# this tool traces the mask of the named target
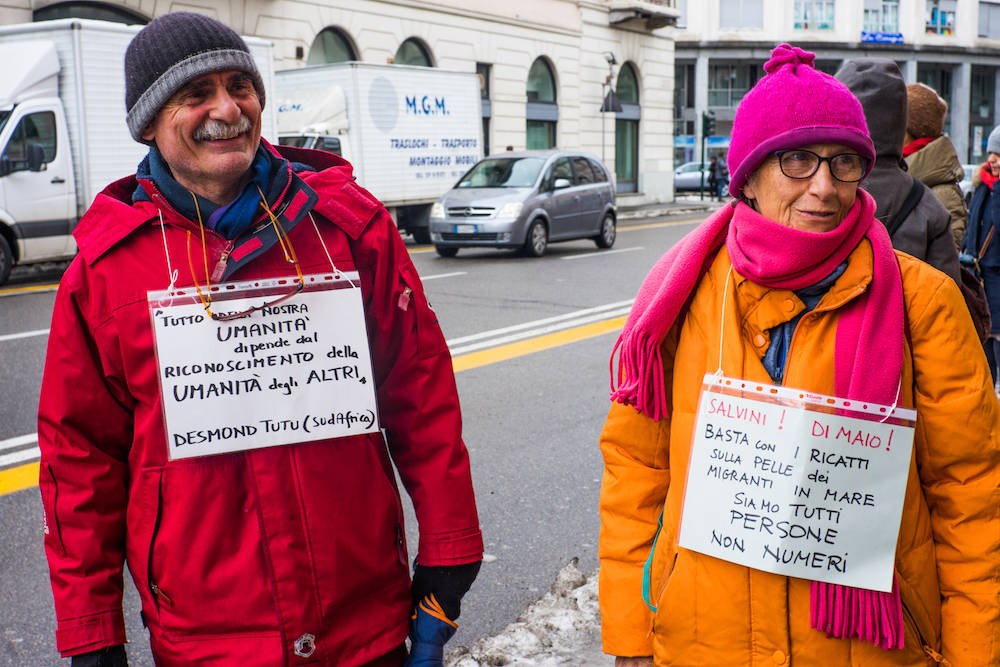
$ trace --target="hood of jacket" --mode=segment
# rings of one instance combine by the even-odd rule
[[[149,193],[150,200],[133,202],[132,196],[139,184],[134,174],[109,184],[95,199],[74,230],[73,234],[83,258],[89,264],[93,264],[105,253],[141,226],[162,214],[164,221],[174,224],[191,225],[197,230],[197,225],[175,210],[160,192]],[[339,192],[339,197],[321,196],[314,210],[342,227],[349,236],[356,239],[378,210],[379,202],[354,182],[352,165],[338,156],[322,151],[271,145],[262,139],[262,144],[268,149],[289,161],[301,163],[315,170],[302,172],[297,175],[314,189],[321,189],[324,193]],[[344,215],[345,209],[353,215]]]
[[[895,62],[891,60],[880,58],[861,58],[849,61],[835,74],[836,78],[846,85],[862,104],[870,135],[875,147],[877,157],[901,159],[907,119],[907,97],[905,83]]]
[[[953,144],[948,136],[941,136],[905,159],[908,165],[910,174],[929,187],[934,187],[941,184],[950,184],[960,182],[964,177],[964,171],[960,162]]]

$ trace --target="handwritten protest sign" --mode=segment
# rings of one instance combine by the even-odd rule
[[[206,312],[193,288],[147,295],[156,343],[162,403],[167,432],[168,457],[177,459],[360,434],[379,430],[367,331],[357,273],[334,276],[305,276],[306,288],[290,298],[237,319],[216,322]],[[240,312],[262,304],[288,290],[289,280],[277,280],[213,285],[212,312]]]
[[[678,545],[686,548],[763,571],[878,591],[891,591],[894,556],[910,460],[916,412],[718,376],[706,375],[695,425]]]

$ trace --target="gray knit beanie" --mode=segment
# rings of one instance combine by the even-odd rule
[[[987,143],[987,153],[993,153],[1000,154],[1000,126],[997,126],[990,134]]]
[[[247,46],[237,33],[219,21],[203,15],[189,12],[174,12],[157,17],[137,33],[127,48],[124,60],[126,87],[126,120],[131,136],[137,141],[146,143],[140,135],[173,94],[193,79],[208,73],[226,70],[246,71],[252,78],[262,109],[265,98],[263,81]]]

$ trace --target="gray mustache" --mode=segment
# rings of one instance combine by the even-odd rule
[[[211,119],[207,121],[195,130],[193,135],[195,140],[215,140],[229,137],[246,132],[250,131],[251,127],[251,123],[249,119],[246,115],[241,114],[237,122],[232,124],[217,120]]]

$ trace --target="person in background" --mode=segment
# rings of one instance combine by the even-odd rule
[[[709,174],[709,183],[712,195],[715,199],[720,201],[723,199],[729,180],[729,173],[724,162],[720,160],[717,156],[712,156],[708,170]]]
[[[876,217],[889,229],[893,247],[924,261],[948,275],[958,284],[960,280],[958,256],[952,235],[950,214],[936,197],[925,196],[926,189],[907,172],[902,156],[907,116],[907,90],[897,64],[893,60],[878,58],[865,58],[847,61],[835,75],[861,102],[876,153],[875,165],[861,185],[876,201]]]
[[[948,107],[946,102],[931,88],[921,83],[911,83],[906,86],[908,107],[903,155],[911,175],[926,185],[945,206],[951,215],[951,227],[956,247],[960,250],[968,217],[968,213],[961,189],[958,184],[965,176],[954,146],[949,137],[943,135],[944,122]]]
[[[605,466],[600,499],[600,600],[603,646],[619,667],[680,666],[909,667],[937,663],[966,667],[1000,664],[1000,519],[996,493],[1000,480],[1000,405],[993,395],[989,372],[957,284],[945,275],[905,253],[894,251],[885,227],[875,218],[875,201],[860,187],[877,157],[859,101],[840,81],[814,69],[815,55],[783,43],[774,50],[761,78],[736,109],[728,158],[734,201],[722,207],[665,254],[643,282],[615,350],[612,405],[600,439]],[[894,565],[892,592],[877,592],[770,573],[678,546],[680,522],[704,522],[704,509],[684,504],[685,486],[702,482],[687,473],[704,377],[713,373],[751,383],[915,409],[916,425],[894,550],[883,556]],[[733,481],[732,491],[761,492]],[[874,508],[871,521],[880,525],[880,511]]]
[[[1000,237],[1000,188],[996,185],[1000,174],[1000,125],[990,133],[987,143],[988,162],[981,165],[974,179],[975,188],[969,209],[969,218],[963,241],[963,255],[979,266],[992,318],[991,335],[984,345],[994,383],[1000,378]]]
[[[156,665],[301,665],[397,667],[404,662],[413,600],[426,600],[450,622],[459,616],[462,597],[478,574],[483,548],[450,354],[406,249],[385,207],[354,182],[350,165],[331,153],[272,146],[259,137],[266,90],[248,47],[232,29],[204,15],[180,12],[159,16],[137,33],[125,53],[126,121],[133,138],[150,146],[135,175],[115,182],[100,193],[73,233],[81,251],[66,271],[56,296],[39,406],[40,486],[44,511],[44,541],[55,605],[57,649],[77,667],[117,667],[127,664],[122,604],[124,563],[138,591]],[[242,427],[225,453],[170,460],[168,452],[178,433],[163,413],[169,390],[159,380],[198,365],[185,363],[161,369],[151,306],[158,291],[195,286],[204,313],[187,317],[210,335],[245,335],[284,323],[273,317],[325,318],[326,325],[314,335],[367,340],[373,376],[338,385],[339,392],[375,398],[378,428],[305,442],[294,406],[274,407],[276,394],[248,391],[225,404],[237,401],[257,430],[266,417],[277,435],[253,449]],[[300,374],[295,396],[330,406],[312,422],[349,418],[352,397],[333,393],[323,365],[352,354],[335,344],[310,367],[320,382]],[[412,586],[396,471],[412,499],[421,534]],[[211,296],[223,286],[271,281],[293,286],[277,295],[247,294],[242,312]],[[310,296],[308,316],[303,288],[310,274],[342,274],[354,285]],[[248,339],[258,352],[227,361],[292,363],[268,351],[290,338]],[[349,297],[364,320],[338,333],[329,312]],[[186,407],[187,419],[213,412],[221,404],[209,387]],[[186,447],[228,436],[222,429],[179,432]],[[178,343],[175,355],[193,355],[195,345]]]

